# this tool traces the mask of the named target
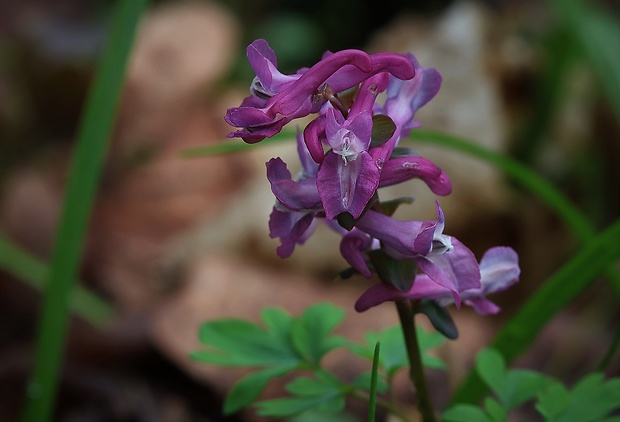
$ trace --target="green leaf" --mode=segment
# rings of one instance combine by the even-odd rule
[[[620,378],[616,378],[606,381],[601,373],[593,373],[581,380],[569,393],[568,403],[561,412],[558,411],[559,407],[553,401],[554,396],[551,396],[551,404],[549,403],[550,395],[540,397],[539,405],[543,406],[544,414],[550,413],[549,406],[555,411],[553,420],[559,422],[597,422],[609,415],[613,410],[620,410]]]
[[[392,216],[399,206],[403,204],[411,204],[415,201],[413,197],[402,197],[391,200],[381,202],[381,212],[385,215]]]
[[[296,365],[285,365],[273,368],[270,368],[250,374],[241,379],[232,387],[227,396],[224,403],[223,408],[225,414],[230,414],[239,411],[239,410],[252,404],[264,389],[267,384],[271,379],[282,376],[296,368]]]
[[[368,256],[381,281],[398,289],[405,292],[410,290],[415,280],[417,268],[416,262],[412,259],[396,259],[387,254],[383,249],[377,249],[369,252]]]
[[[476,361],[476,369],[479,375],[499,399],[503,407],[508,411],[535,397],[543,391],[548,388],[551,381],[544,375],[534,371],[517,369],[506,369],[505,363],[503,357],[494,349],[488,348],[479,352]]]
[[[325,406],[327,401],[327,408],[335,409],[341,405],[340,409],[333,411],[335,412],[344,408],[344,396],[330,397],[314,396],[305,397],[283,398],[257,402],[257,414],[261,416],[283,417],[287,417],[303,413],[313,409],[319,410],[320,407]]]
[[[381,114],[377,114],[372,116],[373,125],[371,139],[371,147],[376,147],[382,145],[390,139],[393,135],[396,129],[396,126],[392,119],[389,116]]]
[[[539,394],[538,401],[534,407],[544,416],[546,420],[553,421],[566,410],[570,403],[570,396],[566,388],[560,383],[556,381],[552,381],[551,384],[543,393]]]
[[[458,330],[448,310],[432,300],[422,300],[416,309],[415,308],[416,313],[421,313],[426,315],[433,326],[437,331],[447,338],[453,340],[458,339]]]
[[[484,349],[477,354],[476,361],[476,369],[481,377],[494,393],[496,393],[502,389],[504,383],[506,367],[503,357],[495,349]]]
[[[301,396],[306,396],[332,394],[336,392],[340,393],[343,389],[343,385],[337,377],[330,373],[322,371],[316,371],[314,377],[299,377],[287,384],[286,389],[289,392],[294,395]]]
[[[515,408],[538,395],[549,387],[551,380],[545,375],[534,371],[528,370],[514,369],[507,372],[504,380],[504,384],[498,392],[498,395],[504,407],[508,410]]]
[[[289,343],[290,333],[290,329],[293,319],[286,311],[276,308],[264,308],[261,313],[261,318],[267,329],[271,334],[273,338],[277,340],[279,344],[286,345]]]
[[[445,422],[495,422],[489,418],[485,412],[479,408],[475,406],[467,404],[457,404],[446,410],[443,414],[441,420]]]
[[[381,353],[379,359],[380,367],[384,369],[390,378],[400,369],[408,367],[409,363],[401,327],[399,325],[387,328],[379,332],[369,332],[365,334],[365,344],[361,345],[352,343],[348,345],[352,353],[370,360],[373,360],[374,350],[374,346],[377,342],[381,342]],[[422,361],[425,366],[430,361],[433,366],[427,366],[430,368],[442,369],[438,366],[444,366],[443,362],[436,358],[428,355],[428,350],[437,347],[446,341],[441,334],[428,332],[419,327],[415,327],[422,356]]]
[[[342,321],[345,315],[344,311],[328,303],[323,303],[311,306],[298,318],[294,320],[291,326],[291,340],[297,353],[305,359],[312,363],[317,365],[325,354],[331,350],[347,342],[340,337],[334,336],[330,336],[330,332]]]
[[[267,416],[284,417],[290,416],[302,413],[313,409],[319,412],[326,413],[335,413],[340,411],[344,408],[345,402],[345,388],[339,380],[331,374],[323,371],[317,371],[314,377],[300,377],[287,384],[286,389],[295,396],[294,397],[277,399],[264,401],[257,403],[259,415]]]
[[[498,402],[488,396],[484,401],[484,405],[487,413],[490,417],[493,422],[506,422],[507,418],[507,413],[504,409]]]
[[[277,330],[268,332],[248,321],[236,319],[225,319],[207,322],[200,327],[199,334],[199,340],[205,345],[210,347],[206,350],[196,351],[190,355],[193,359],[207,363],[228,366],[263,366],[297,364],[301,361],[281,331],[284,326],[277,326],[275,318],[276,313],[267,312],[269,323]]]

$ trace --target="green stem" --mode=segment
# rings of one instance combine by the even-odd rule
[[[408,359],[410,364],[410,377],[416,390],[417,396],[417,405],[422,417],[423,422],[435,422],[435,416],[432,404],[428,390],[422,364],[422,360],[415,327],[413,310],[411,302],[401,301],[395,301],[404,336]]]
[[[148,0],[119,0],[115,8],[109,37],[99,70],[94,81],[79,128],[63,209],[55,242],[40,320],[39,333],[32,378],[27,391],[25,421],[45,422],[51,420],[56,393],[67,328],[69,299],[80,264],[83,244],[93,203],[95,198],[109,138],[113,127],[127,60],[137,24]]]
[[[407,414],[399,407],[393,403],[384,399],[377,397],[376,400],[376,405],[381,408],[385,410],[399,419],[404,422],[410,422]],[[367,401],[370,401],[370,397],[367,393],[357,390],[351,390],[348,394],[349,396]]]

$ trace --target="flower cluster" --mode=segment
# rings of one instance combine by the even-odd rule
[[[267,176],[277,201],[269,220],[270,235],[282,241],[276,253],[283,258],[291,256],[297,243],[301,244],[310,237],[319,218],[342,235],[340,250],[345,260],[359,273],[369,278],[376,272],[382,282],[367,290],[356,304],[356,310],[362,311],[388,300],[429,299],[443,306],[453,302],[459,307],[462,301],[482,313],[494,313],[500,309],[485,298],[485,294],[505,289],[518,280],[519,270],[516,253],[511,248],[501,247],[489,249],[479,264],[471,251],[457,239],[443,233],[445,220],[443,212],[437,201],[437,219],[428,221],[397,221],[390,216],[394,206],[407,200],[401,199],[384,203],[379,202],[378,189],[416,178],[420,179],[438,196],[448,195],[452,189],[449,178],[438,166],[409,149],[398,146],[399,140],[420,125],[414,119],[416,111],[436,95],[441,85],[441,76],[434,68],[423,68],[411,54],[382,53],[368,54],[359,50],[346,50],[325,54],[317,64],[291,75],[282,74],[278,69],[276,56],[265,40],[257,40],[247,47],[247,56],[256,75],[250,87],[250,94],[239,107],[228,109],[225,121],[240,129],[229,134],[252,144],[275,135],[292,120],[312,115],[316,117],[296,136],[302,171],[294,178],[281,158],[273,158],[267,164]]]

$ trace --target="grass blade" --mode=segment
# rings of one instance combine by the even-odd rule
[[[527,167],[507,156],[476,145],[470,141],[454,136],[426,130],[417,129],[412,132],[408,139],[423,143],[427,143],[448,148],[465,153],[490,163],[503,171],[505,175],[525,189],[536,196],[550,207],[567,225],[581,242],[587,242],[598,236],[593,226],[585,215],[568,201],[564,195],[549,182]],[[620,295],[620,274],[614,269],[609,269],[606,274],[617,294]]]
[[[32,287],[40,291],[44,290],[49,271],[48,266],[25,251],[11,243],[5,236],[0,235],[0,267],[17,278],[24,281]],[[70,309],[78,315],[95,326],[100,328],[104,328],[113,320],[115,312],[112,307],[93,293],[79,285],[75,285],[71,293],[69,300]]]
[[[368,422],[374,422],[375,420],[376,408],[377,390],[378,373],[380,350],[380,343],[379,340],[376,344],[374,351],[372,367],[371,378],[370,390],[368,412]]]
[[[59,368],[65,341],[69,298],[81,259],[83,242],[87,228],[93,201],[95,196],[107,146],[107,142],[112,130],[129,52],[139,18],[146,4],[146,0],[121,0],[117,2],[104,55],[87,102],[78,133],[63,210],[55,242],[40,322],[39,335],[35,358],[33,376],[27,392],[25,420],[43,422],[51,419],[58,381]]]
[[[515,358],[528,348],[539,332],[555,313],[563,308],[590,284],[592,280],[620,258],[620,218],[613,225],[584,246],[582,250],[548,279],[499,332],[490,346],[500,352],[508,362]],[[482,381],[474,371],[470,371],[468,376],[453,397],[452,403],[476,403],[481,399],[486,390]]]

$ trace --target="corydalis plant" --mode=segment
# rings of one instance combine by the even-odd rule
[[[312,234],[319,219],[341,235],[340,252],[353,270],[370,279],[376,274],[380,282],[365,292],[354,307],[360,312],[388,300],[397,303],[412,368],[412,378],[418,391],[421,411],[425,420],[435,420],[420,376],[413,369],[421,367],[412,320],[415,312],[425,312],[435,327],[450,338],[456,337],[456,330],[443,307],[451,303],[459,307],[463,301],[482,314],[495,313],[500,309],[485,298],[486,294],[505,289],[517,281],[519,274],[517,254],[509,247],[491,248],[479,264],[471,250],[457,239],[444,233],[445,217],[442,208],[436,203],[437,219],[425,221],[397,221],[390,216],[400,204],[411,202],[407,197],[381,203],[378,192],[380,188],[404,182],[415,178],[420,179],[438,196],[451,194],[451,182],[443,170],[411,149],[399,147],[399,141],[420,125],[414,119],[416,111],[436,96],[441,84],[441,76],[434,68],[423,68],[412,54],[381,53],[369,54],[357,49],[325,54],[319,62],[292,75],[284,75],[278,70],[276,55],[265,40],[256,40],[247,48],[247,56],[257,76],[251,84],[250,94],[239,107],[228,109],[226,122],[241,129],[229,134],[252,144],[275,135],[288,123],[298,118],[313,116],[303,131],[298,129],[297,142],[302,171],[294,178],[281,158],[274,158],[267,163],[267,176],[276,199],[269,223],[271,237],[281,239],[276,253],[283,258],[290,256],[296,245],[304,243]]]
[[[251,85],[250,94],[240,106],[229,109],[226,115],[227,123],[242,128],[228,135],[253,143],[274,135],[286,124],[299,117],[316,116],[297,137],[299,155],[303,169],[294,179],[284,162],[278,157],[267,162],[267,175],[277,201],[270,219],[270,234],[282,242],[277,252],[283,258],[291,255],[296,244],[302,244],[311,236],[317,219],[323,219],[335,230],[342,234],[341,253],[353,268],[369,279],[376,272],[384,284],[370,289],[356,308],[361,311],[386,300],[423,299],[427,297],[443,305],[453,301],[459,307],[462,295],[472,304],[474,296],[482,301],[485,293],[503,289],[516,281],[519,273],[516,255],[510,248],[489,251],[496,267],[505,269],[501,276],[495,272],[487,273],[482,286],[480,267],[472,252],[454,237],[443,234],[446,218],[437,202],[438,219],[433,221],[397,221],[385,212],[378,198],[378,189],[416,178],[421,179],[438,196],[448,195],[452,189],[449,178],[438,166],[409,149],[398,147],[399,140],[420,124],[414,120],[415,112],[436,95],[441,85],[441,76],[434,68],[423,68],[412,54],[381,53],[369,54],[355,49],[326,54],[316,65],[286,76],[278,70],[276,56],[265,40],[257,40],[247,47],[247,55],[256,76]],[[410,274],[384,275],[380,267],[402,266],[403,259],[409,261]],[[475,307],[485,313],[496,312],[498,307]],[[379,249],[384,252],[382,260],[369,258]],[[450,291],[452,299],[447,301],[437,292]],[[421,273],[419,287],[413,287],[419,269]],[[378,102],[378,95],[384,92],[385,100]],[[510,280],[502,279],[504,273],[510,273]]]

